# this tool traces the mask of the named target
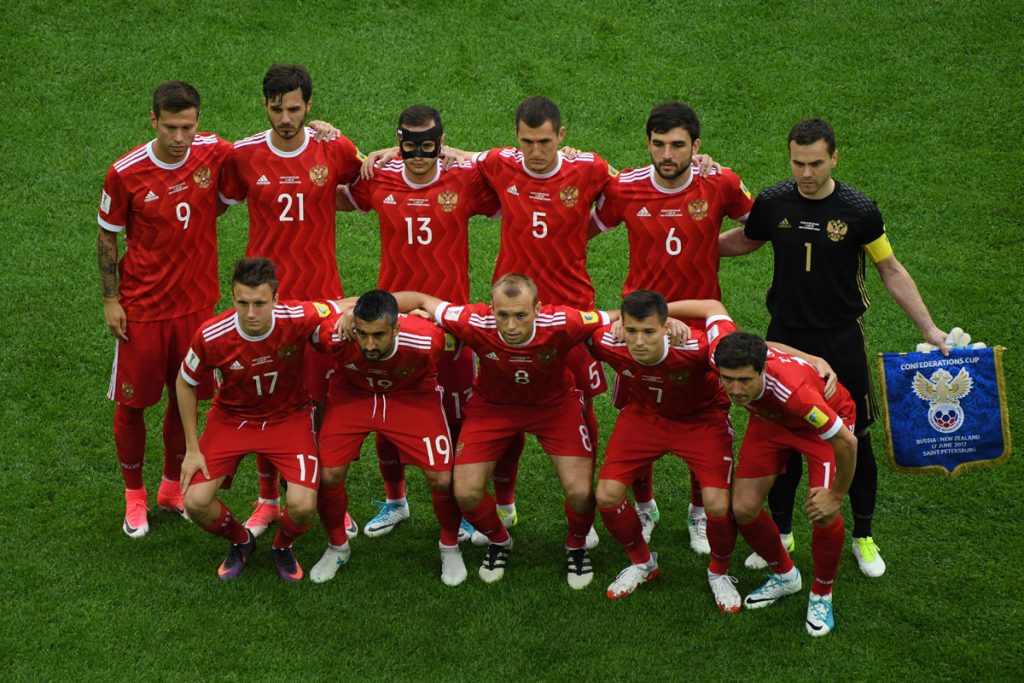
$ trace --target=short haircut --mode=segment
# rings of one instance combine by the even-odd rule
[[[263,284],[269,284],[273,293],[277,294],[278,282],[276,275],[276,268],[273,262],[265,257],[241,258],[236,262],[231,281],[232,285],[238,284],[255,289]]]
[[[263,80],[263,93],[265,100],[273,102],[279,101],[285,94],[300,88],[304,102],[310,102],[312,93],[312,79],[304,66],[296,64],[285,64],[275,63],[267,71]]]
[[[374,289],[365,293],[358,298],[352,313],[354,318],[367,322],[374,322],[378,320],[384,320],[392,327],[397,324],[399,309],[395,297],[389,292],[379,289]]]
[[[491,292],[492,298],[497,292],[501,292],[505,296],[511,298],[519,297],[525,292],[529,294],[535,303],[538,298],[538,291],[536,285],[532,279],[525,275],[517,273],[507,273],[499,278],[492,286]]]
[[[650,290],[635,290],[624,297],[620,309],[623,317],[627,315],[636,320],[640,320],[656,314],[660,323],[664,323],[668,318],[667,302],[661,294]]]
[[[751,366],[759,374],[764,368],[767,356],[767,346],[764,340],[759,336],[744,332],[733,332],[723,337],[718,343],[714,356],[715,363],[719,368],[736,369]]]
[[[803,146],[812,144],[823,139],[827,145],[828,155],[835,153],[836,145],[834,130],[826,120],[819,118],[807,118],[796,123],[791,130],[788,137],[787,146],[791,141]]]
[[[646,133],[649,140],[653,133],[664,134],[677,127],[683,127],[689,134],[692,141],[700,138],[700,124],[696,113],[693,108],[686,104],[675,101],[669,101],[657,105],[652,109],[646,124]]]
[[[516,110],[515,121],[516,127],[521,122],[532,128],[540,127],[547,121],[551,122],[556,132],[562,127],[560,111],[557,105],[550,99],[539,96],[534,96],[523,101]]]
[[[398,123],[399,127],[422,126],[426,126],[433,122],[438,128],[443,128],[440,112],[434,108],[423,104],[417,104],[406,108],[401,114]]]
[[[155,117],[159,118],[162,112],[177,113],[194,107],[198,112],[200,108],[200,96],[195,87],[183,81],[169,81],[159,84],[153,93],[152,110]]]

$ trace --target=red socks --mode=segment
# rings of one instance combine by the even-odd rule
[[[503,505],[511,505],[515,503],[515,488],[518,476],[520,460],[525,444],[525,434],[519,434],[510,441],[508,446],[497,462],[492,476],[496,503]]]
[[[458,545],[458,534],[462,515],[454,496],[451,492],[440,492],[432,489],[431,493],[434,512],[440,525],[440,544],[451,547]]]
[[[391,500],[399,500],[406,497],[405,484],[405,466],[401,461],[397,447],[391,442],[377,434],[375,440],[378,457],[379,467],[384,484],[386,499]]]
[[[272,542],[272,547],[278,549],[286,549],[292,546],[294,540],[306,533],[310,527],[310,523],[303,526],[298,525],[290,516],[290,511],[286,509],[280,520],[279,529]]]
[[[709,565],[709,572],[716,574],[727,574],[735,545],[737,533],[737,528],[730,514],[719,517],[707,515],[707,536],[711,551],[711,559]]]
[[[752,549],[760,555],[767,563],[771,571],[777,574],[788,572],[794,565],[781,541],[777,527],[766,511],[762,508],[757,516],[752,522],[745,524],[737,524],[737,528]]]
[[[814,571],[814,582],[810,592],[820,595],[826,595],[832,592],[832,585],[837,575],[840,559],[845,539],[845,529],[841,515],[837,515],[836,519],[824,527],[813,525],[811,545]]]
[[[642,524],[633,506],[624,498],[620,503],[614,506],[600,508],[600,514],[605,526],[618,543],[623,547],[633,564],[642,564],[651,560],[651,554],[649,548],[642,535]]]
[[[317,510],[327,534],[330,545],[337,546],[344,545],[349,539],[345,530],[344,519],[348,503],[346,486],[342,483],[332,488],[319,488],[317,502]]]
[[[564,509],[568,524],[568,530],[565,542],[567,548],[574,549],[583,548],[585,545],[586,538],[594,522],[595,515],[593,506],[588,512],[581,513],[574,510],[567,500],[564,502]]]
[[[477,530],[486,535],[491,543],[504,544],[511,539],[507,530],[498,518],[494,498],[485,492],[480,502],[472,509],[462,508],[462,514]]]
[[[115,408],[113,428],[117,455],[121,468],[126,489],[138,489],[144,486],[142,468],[145,453],[146,429],[143,417],[143,410],[117,404]]]
[[[204,530],[213,535],[220,536],[226,539],[233,544],[239,544],[247,542],[249,538],[249,533],[233,516],[229,509],[219,501],[216,502],[220,505],[220,510],[218,516],[215,521],[208,525],[203,527]]]
[[[267,458],[257,454],[256,459],[259,483],[259,497],[268,500],[273,500],[279,498],[278,471],[275,465]]]
[[[169,394],[163,426],[164,462],[163,477],[169,480],[176,481],[180,480],[181,468],[186,448],[184,434],[176,397],[172,390]]]

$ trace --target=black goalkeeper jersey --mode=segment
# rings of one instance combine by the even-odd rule
[[[836,181],[833,193],[826,198],[815,200],[804,198],[797,189],[795,181],[789,180],[766,189],[756,199],[746,224],[744,234],[750,239],[771,242],[774,252],[773,280],[766,298],[766,304],[774,322],[787,327],[807,329],[825,329],[839,327],[855,320],[863,314],[869,304],[864,278],[866,253],[862,247],[881,237],[885,231],[883,220],[875,202],[846,184]]]

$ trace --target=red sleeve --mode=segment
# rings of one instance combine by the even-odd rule
[[[496,194],[486,182],[478,165],[473,163],[473,178],[469,186],[472,204],[471,215],[483,215],[494,219],[500,212],[500,202]]]
[[[785,405],[787,410],[804,421],[820,438],[828,440],[844,427],[842,420],[828,404],[823,395],[805,384],[801,384],[790,396]]]
[[[204,377],[211,371],[207,368],[206,353],[202,328],[195,333],[189,349],[182,362],[180,371],[182,376],[188,384],[195,386],[199,385]]]
[[[593,175],[591,181],[595,190],[592,197],[595,198],[607,187],[612,180],[618,176],[618,171],[611,166],[607,161],[598,155],[594,153]]]
[[[467,332],[470,327],[469,322],[471,315],[490,315],[491,311],[489,307],[483,304],[471,304],[454,306],[447,302],[444,302],[438,306],[436,313],[437,323],[445,330],[460,338]]]
[[[609,317],[602,311],[584,311],[567,307],[559,307],[566,315],[566,328],[573,343],[579,343],[585,340],[601,328],[609,324]]]
[[[485,182],[489,187],[494,188],[496,184],[496,173],[501,163],[500,156],[502,148],[495,148],[475,154],[472,161],[478,169]]]
[[[240,154],[238,148],[232,147],[223,164],[219,189],[220,200],[226,204],[234,205],[245,201],[247,194],[247,188],[239,168],[239,160]]]
[[[597,200],[593,213],[599,228],[604,233],[617,227],[624,220],[622,203],[620,199],[621,195],[621,186],[617,180],[613,180],[606,185],[604,190]]]
[[[353,142],[344,136],[340,136],[334,140],[330,142],[333,155],[339,174],[339,183],[346,184],[353,182],[359,175],[360,168],[365,157],[361,154]]]
[[[708,344],[708,358],[712,367],[715,368],[714,355],[720,340],[738,329],[734,322],[729,318],[725,316],[714,316],[707,319],[705,323],[705,334]]]
[[[728,191],[725,196],[724,211],[732,220],[745,221],[753,205],[753,197],[740,178],[730,169],[723,169],[723,177],[727,182]]]
[[[122,181],[112,164],[107,173],[104,182],[99,206],[98,217],[98,225],[111,232],[120,232],[126,227],[131,198],[124,186]]]
[[[367,180],[360,177],[346,187],[346,195],[353,207],[358,211],[362,213],[367,213],[372,210],[373,180]]]

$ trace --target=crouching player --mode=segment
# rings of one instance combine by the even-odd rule
[[[607,596],[612,599],[626,597],[640,585],[659,576],[657,553],[651,552],[642,533],[642,523],[635,508],[626,501],[626,490],[634,479],[667,451],[684,459],[699,483],[707,515],[707,534],[712,554],[707,576],[719,610],[737,613],[742,603],[728,570],[736,539],[736,527],[729,513],[729,492],[732,470],[732,431],[729,419],[729,402],[713,370],[708,366],[709,340],[735,329],[724,307],[717,301],[666,302],[659,293],[639,289],[624,297],[621,308],[622,342],[613,334],[609,325],[595,332],[589,341],[594,357],[606,362],[629,381],[629,403],[618,416],[600,472],[596,497],[599,511],[606,527],[625,550],[632,562],[608,587]],[[682,318],[706,318],[706,327],[680,345],[670,343],[667,324],[669,313]]]
[[[813,524],[812,543],[814,574],[805,625],[811,636],[821,636],[833,631],[832,583],[836,577],[844,540],[844,528],[839,508],[850,487],[856,463],[855,406],[847,390],[837,383],[834,393],[826,400],[825,383],[813,367],[790,354],[767,348],[764,340],[754,335],[737,332],[724,336],[712,346],[713,360],[730,401],[748,409],[751,415],[740,452],[733,492],[733,512],[740,532],[753,550],[765,559],[772,572],[767,582],[744,598],[747,608],[760,608],[801,590],[801,577],[779,537],[778,529],[763,507],[766,496],[794,450],[803,454],[808,462],[810,492],[804,508]]]
[[[232,547],[217,573],[222,581],[237,578],[256,544],[252,532],[242,526],[217,496],[218,489],[228,485],[242,458],[250,452],[265,456],[276,465],[288,483],[287,507],[272,545],[277,571],[285,581],[300,581],[304,574],[292,551],[293,541],[309,529],[315,509],[320,468],[309,397],[302,385],[307,343],[314,340],[322,320],[339,310],[331,304],[319,302],[278,302],[274,264],[266,258],[246,258],[237,262],[232,279],[233,308],[205,322],[196,333],[181,368],[176,387],[186,441],[186,452],[180,479],[186,509],[191,519],[207,532],[227,539]],[[220,376],[220,388],[209,411],[202,438],[198,437],[196,410],[198,382],[211,370]]]
[[[382,290],[372,290],[359,297],[352,312],[352,338],[334,331],[335,320],[329,319],[322,324],[319,345],[333,354],[336,367],[330,381],[327,407],[320,435],[323,469],[318,510],[328,534],[329,547],[311,572],[311,580],[320,583],[332,579],[351,554],[344,519],[348,504],[345,483],[349,463],[358,458],[363,441],[373,431],[396,447],[403,463],[421,467],[431,488],[434,510],[440,525],[441,580],[452,587],[465,581],[467,573],[457,542],[462,515],[452,493],[453,449],[443,406],[443,391],[438,384],[438,362],[443,358],[453,358],[460,351],[454,339],[432,323],[414,316],[400,316],[394,295]]]

